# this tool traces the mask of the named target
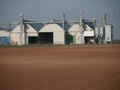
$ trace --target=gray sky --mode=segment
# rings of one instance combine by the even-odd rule
[[[63,13],[63,11],[66,15],[66,19],[69,20],[79,20],[79,12],[82,10],[84,13],[84,19],[87,19],[92,21],[92,18],[96,18],[100,20],[103,14],[106,12],[108,16],[107,15],[107,20],[108,24],[112,24],[114,27],[114,39],[120,39],[120,25],[119,21],[120,15],[120,0],[0,0],[0,27],[7,27],[7,22],[10,21],[18,21],[19,19],[18,15],[19,15],[20,12],[23,12],[25,16],[25,19],[29,20],[40,21],[48,21],[52,19],[61,19],[61,13]]]

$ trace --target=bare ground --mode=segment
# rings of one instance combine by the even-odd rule
[[[116,45],[110,46],[106,46],[102,45],[104,46],[55,46],[31,48],[0,48],[0,90],[120,90],[120,46],[114,46]]]

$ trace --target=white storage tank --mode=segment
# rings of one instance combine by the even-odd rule
[[[104,29],[101,25],[100,29],[99,34],[100,32],[100,37],[103,37],[104,35]]]
[[[95,36],[98,37],[99,37],[99,27],[95,27]]]
[[[105,43],[111,43],[112,41],[112,25],[105,25]]]

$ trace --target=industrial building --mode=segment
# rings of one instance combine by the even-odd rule
[[[38,44],[57,44],[61,45],[70,44],[103,44],[112,43],[113,32],[112,31],[113,28],[112,25],[106,23],[106,17],[104,14],[103,20],[103,24],[101,25],[97,25],[96,23],[96,19],[95,19],[92,21],[90,21],[83,19],[83,15],[81,12],[80,16],[80,20],[78,21],[67,21],[65,18],[64,13],[62,19],[63,20],[52,20],[48,22],[42,22],[34,21],[24,20],[23,14],[21,12],[20,16],[20,20],[18,24],[17,24],[15,28],[10,31],[4,30],[0,30],[0,44],[3,45],[21,45]]]
[[[37,44],[38,42],[38,35],[39,29],[40,29],[45,25],[41,24],[27,24],[23,25],[23,27],[20,26],[22,25],[18,24],[10,33],[10,41],[11,45],[24,45],[33,44]],[[23,28],[24,32],[21,32],[21,28]]]
[[[94,40],[96,44],[109,44],[107,43],[112,44],[113,38],[113,26],[111,24],[107,24],[106,16],[108,15],[105,14],[102,19],[102,24],[100,25],[96,25],[95,23],[95,32],[94,37],[95,39]]]
[[[94,27],[93,22],[85,21],[84,20],[81,26],[79,22],[75,24],[68,30],[69,34],[69,38],[71,38],[70,43],[77,44],[83,44],[94,43]]]

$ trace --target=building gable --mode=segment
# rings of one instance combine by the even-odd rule
[[[44,26],[39,32],[55,32],[55,31],[59,32],[60,31],[65,31],[57,24],[48,24]]]
[[[19,24],[10,32],[16,32],[14,33],[20,32],[20,25]]]

